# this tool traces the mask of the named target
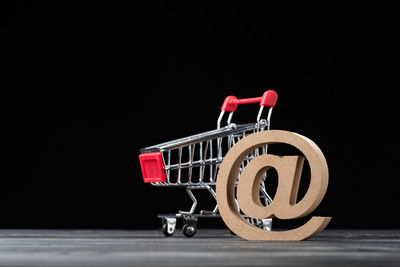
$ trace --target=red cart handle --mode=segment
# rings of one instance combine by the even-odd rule
[[[225,99],[221,108],[221,110],[228,112],[235,112],[239,104],[243,104],[260,103],[260,106],[269,107],[274,107],[276,103],[278,97],[276,92],[272,90],[267,90],[269,91],[264,92],[263,96],[261,97],[238,99],[234,96],[227,96]]]

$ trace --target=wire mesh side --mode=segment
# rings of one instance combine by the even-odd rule
[[[224,157],[231,147],[243,138],[259,130],[256,128],[251,128],[243,131],[241,133],[229,134],[225,136],[210,139],[196,143],[180,146],[164,151],[163,152],[163,157],[166,175],[167,177],[166,182],[160,183],[153,183],[153,185],[160,186],[204,186],[215,185],[218,171]],[[246,158],[247,162],[254,158],[254,152]]]

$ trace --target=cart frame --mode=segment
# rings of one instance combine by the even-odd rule
[[[158,215],[162,220],[162,231],[167,236],[171,236],[175,231],[177,218],[182,218],[184,222],[183,233],[188,237],[195,236],[198,218],[219,218],[217,203],[212,211],[203,210],[196,214],[195,212],[198,202],[191,190],[208,190],[216,202],[215,186],[219,167],[230,148],[243,138],[253,133],[270,129],[270,122],[273,108],[277,100],[277,94],[272,90],[268,90],[261,97],[238,99],[234,96],[226,97],[222,106],[220,114],[217,120],[217,129],[141,149],[139,157],[144,181],[159,187],[184,187],[193,203],[189,211],[180,211],[176,214],[164,215]],[[239,104],[261,103],[257,116],[256,123],[238,124],[232,123],[233,115]],[[272,219],[253,219],[243,215],[252,224],[267,230],[271,230]],[[261,153],[266,155],[268,146],[266,145],[261,148],[255,149],[244,161],[239,171],[238,178],[247,163]],[[265,176],[260,187],[260,195],[265,205],[269,205],[272,201],[265,189]],[[225,113],[229,113],[227,117],[226,126],[220,127]],[[265,108],[269,108],[267,118],[261,119],[263,112]]]

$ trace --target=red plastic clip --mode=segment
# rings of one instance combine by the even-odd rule
[[[238,99],[234,96],[227,96],[225,99],[221,108],[221,110],[223,110],[227,112],[232,112],[236,111],[238,104],[234,101]]]
[[[278,97],[276,92],[272,90],[265,91],[262,97],[262,101],[261,99],[260,105],[266,107],[274,107],[276,105],[277,99]]]
[[[158,182],[165,182],[166,180],[166,176],[163,162],[162,153],[160,152],[152,152],[150,153],[144,153],[140,155],[139,154],[139,159],[141,167],[143,179],[145,183]]]

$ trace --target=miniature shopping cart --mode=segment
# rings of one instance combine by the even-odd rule
[[[167,236],[171,236],[175,231],[177,218],[182,218],[184,222],[182,230],[185,236],[190,237],[195,236],[198,218],[207,218],[220,217],[217,204],[211,211],[202,210],[198,213],[195,213],[198,202],[192,191],[201,189],[209,191],[216,202],[215,188],[218,171],[224,157],[231,147],[243,138],[255,132],[269,130],[272,110],[276,103],[277,95],[273,90],[268,90],[261,97],[238,99],[234,96],[227,96],[223,104],[217,122],[217,129],[149,147],[141,149],[139,157],[144,183],[150,183],[154,186],[165,187],[180,187],[185,188],[190,198],[193,202],[190,211],[180,211],[176,214],[168,215],[158,215],[162,220],[162,232]],[[250,103],[260,103],[260,108],[255,123],[237,124],[232,123],[232,117],[239,104],[247,104]],[[242,214],[249,222],[256,226],[267,230],[271,229],[272,219],[254,219]],[[241,172],[250,160],[258,155],[267,153],[267,146],[265,145],[249,154],[239,169],[238,180]],[[264,200],[264,205],[269,205],[272,201],[265,188],[265,174],[260,186],[260,199]],[[228,111],[227,126],[221,127],[222,120]],[[264,108],[270,108],[266,119],[261,119]]]

